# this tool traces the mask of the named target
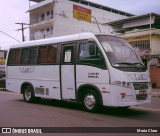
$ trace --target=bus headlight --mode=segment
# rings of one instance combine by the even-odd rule
[[[111,83],[113,84],[111,85],[115,85],[123,87],[132,89],[132,84],[130,82],[120,81],[115,81]]]

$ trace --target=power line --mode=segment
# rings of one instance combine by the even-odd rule
[[[0,31],[0,32],[9,37],[19,42],[20,42],[20,41],[11,36],[6,33],[2,31]]]

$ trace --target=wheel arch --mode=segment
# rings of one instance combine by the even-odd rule
[[[94,90],[97,94],[99,98],[100,105],[103,105],[103,102],[101,93],[99,89],[99,88],[94,85],[90,84],[85,84],[81,85],[78,87],[76,95],[77,95],[77,101],[80,102],[82,101],[82,97],[86,90],[90,89]]]
[[[27,86],[31,86],[33,89],[34,91],[34,88],[32,84],[28,82],[24,82],[21,86],[21,91],[20,89],[21,93],[22,94],[24,90]]]

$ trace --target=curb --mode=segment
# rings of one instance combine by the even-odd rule
[[[151,95],[153,97],[160,97],[160,93],[158,93],[152,92]]]

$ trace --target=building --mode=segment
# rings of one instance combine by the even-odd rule
[[[146,65],[146,66],[150,67],[150,73],[151,79],[153,86],[158,87],[160,87],[160,15],[158,14],[152,13],[147,14],[138,16],[133,16],[128,18],[110,22],[105,25],[110,25],[110,31],[113,33],[115,33],[127,40],[135,49],[139,54],[142,59]]]
[[[81,32],[91,32],[98,33],[100,32],[105,33],[109,32],[109,27],[103,24],[105,23],[121,19],[127,18],[132,16],[134,15],[121,11],[108,7],[84,0],[29,0],[30,6],[29,10],[30,18],[30,40],[35,40],[40,39],[65,35],[78,33]]]
[[[160,22],[160,15],[153,13],[137,16],[105,6],[101,5],[85,0],[29,0],[30,6],[29,10],[30,18],[30,40],[34,40],[65,35],[78,33],[81,32],[108,33],[112,32],[126,39],[135,49],[139,54],[143,60],[146,66],[150,67],[151,79],[154,86],[160,87]]]

